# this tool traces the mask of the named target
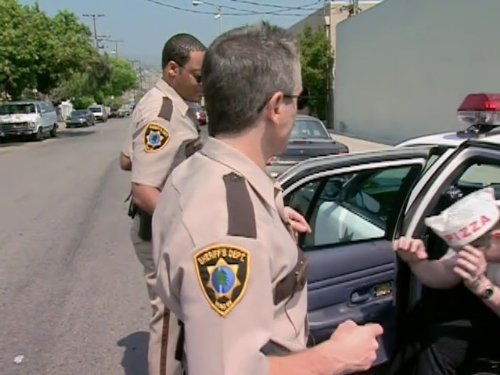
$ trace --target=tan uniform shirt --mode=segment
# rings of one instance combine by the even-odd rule
[[[167,307],[185,323],[185,347],[188,374],[245,375],[267,374],[268,369],[268,355],[278,350],[295,352],[306,348],[306,331],[307,295],[305,287],[275,305],[272,292],[281,280],[293,270],[298,258],[297,246],[282,220],[283,210],[281,191],[260,168],[238,151],[213,138],[208,138],[202,150],[177,167],[168,180],[160,197],[153,219],[153,256],[157,263],[157,291]]]
[[[136,130],[136,122],[135,117],[133,114],[131,117],[131,123],[128,128],[127,132],[127,136],[123,144],[121,149],[121,153],[126,156],[132,160],[133,154],[133,136]]]
[[[154,88],[149,91],[141,100],[134,111],[132,121],[133,132],[132,137],[132,146],[133,164],[131,182],[151,186],[161,189],[169,173],[182,161],[193,153],[200,145],[199,133],[196,118],[186,103],[173,88],[163,80],[159,80]]]

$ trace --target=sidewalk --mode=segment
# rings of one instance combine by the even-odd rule
[[[391,148],[392,146],[384,144],[367,141],[334,133],[334,132],[330,131],[334,138],[336,140],[347,145],[349,147],[349,151],[352,152],[366,151],[375,150],[381,150]]]

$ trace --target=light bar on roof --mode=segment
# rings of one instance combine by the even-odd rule
[[[466,97],[458,109],[458,119],[468,125],[477,125],[500,126],[500,93],[474,93],[466,96]]]

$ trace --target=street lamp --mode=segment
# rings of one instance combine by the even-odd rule
[[[214,19],[218,20],[219,26],[219,34],[221,34],[223,29],[222,18],[223,15],[221,6],[217,6],[213,5],[217,10],[217,12],[214,16]],[[198,6],[206,4],[203,1],[199,0],[192,0],[192,5],[194,6]]]

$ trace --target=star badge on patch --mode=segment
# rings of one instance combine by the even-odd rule
[[[199,283],[203,293],[210,305],[220,316],[224,317],[228,315],[241,300],[245,293],[250,273],[250,253],[245,249],[231,245],[217,244],[203,249],[194,255],[194,259],[195,267]]]
[[[167,129],[160,125],[155,123],[151,123],[147,125],[145,133],[144,141],[145,147],[145,151],[149,153],[158,151],[162,149],[168,142],[170,138],[170,135]]]

